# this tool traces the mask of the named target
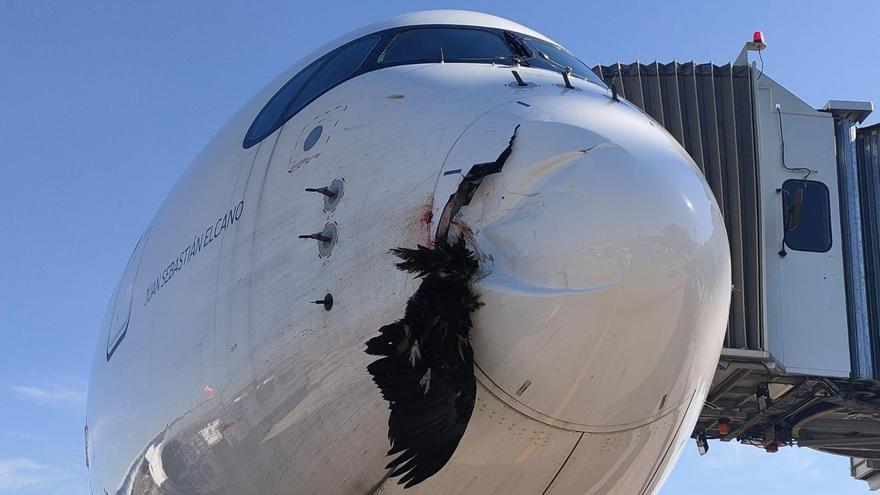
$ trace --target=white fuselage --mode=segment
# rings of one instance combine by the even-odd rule
[[[730,261],[722,218],[710,190],[688,156],[665,131],[629,103],[613,101],[607,88],[576,78],[567,89],[559,72],[527,67],[514,68],[529,86],[516,86],[509,65],[467,63],[434,63],[393,66],[358,75],[320,96],[259,144],[244,149],[242,139],[265,102],[309,60],[303,61],[263,90],[220,131],[168,197],[140,242],[113,299],[98,345],[89,392],[87,441],[92,493],[364,494],[401,492],[394,479],[386,480],[388,407],[365,368],[375,358],[364,353],[364,344],[382,325],[398,319],[419,281],[394,268],[389,249],[430,243],[441,210],[471,165],[494,160],[520,125],[512,154],[501,173],[486,179],[455,222],[481,260],[481,275],[473,288],[485,305],[477,311],[471,336],[477,369],[477,403],[466,432],[451,461],[440,472],[406,493],[635,494],[656,492],[692,430],[717,363],[730,303]],[[481,14],[437,12],[402,16],[379,27],[412,24],[492,25],[540,36],[510,22]],[[318,242],[297,236],[319,232],[333,222],[339,235],[329,254],[319,253]],[[330,211],[322,195],[304,190],[329,185],[335,178],[344,181],[344,192]],[[311,303],[332,293],[332,310]],[[342,39],[337,44],[369,33],[371,27]]]

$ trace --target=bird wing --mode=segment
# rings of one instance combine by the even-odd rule
[[[468,341],[472,313],[481,305],[469,286],[478,268],[477,261],[460,236],[455,242],[449,240],[449,226],[461,208],[469,203],[484,177],[500,172],[512,151],[518,125],[506,147],[494,161],[474,165],[449,199],[439,221],[433,247],[419,246],[415,249],[398,248],[391,251],[402,260],[396,267],[424,279],[408,302],[404,318],[380,329],[380,335],[367,341],[367,353],[384,357],[368,365],[368,369],[390,407],[389,425],[390,455],[400,454],[387,465],[390,477],[402,476],[399,481],[406,488],[421,482],[436,473],[449,461],[464,434],[475,404],[476,381],[473,371],[473,352]]]
[[[448,462],[463,436],[474,407],[476,388],[476,381],[473,372],[473,351],[465,339],[460,339],[457,355],[445,357],[452,361],[431,367],[427,394],[423,382],[427,368],[423,365],[412,366],[408,360],[401,356],[393,354],[382,358],[369,365],[368,369],[390,406],[389,427],[389,438],[392,446],[387,455],[400,454],[385,467],[392,470],[389,477],[401,476],[399,482],[407,488],[421,482],[436,473]]]

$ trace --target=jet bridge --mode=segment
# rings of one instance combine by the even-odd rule
[[[830,101],[823,109],[815,109],[742,57],[736,63],[723,65],[670,62],[600,65],[592,69],[620,95],[654,118],[688,151],[708,181],[724,214],[731,246],[733,292],[726,338],[712,387],[693,435],[702,451],[709,448],[707,440],[738,441],[776,452],[780,446],[796,445],[855,458],[861,480],[880,473],[863,468],[862,458],[880,460],[880,220],[880,126],[858,127],[874,108],[869,102]]]

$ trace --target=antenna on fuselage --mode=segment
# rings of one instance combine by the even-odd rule
[[[563,71],[562,72],[562,76],[564,81],[565,87],[570,89],[574,89],[574,87],[571,83],[570,80],[570,76],[573,70],[569,67],[565,67]]]
[[[612,78],[612,79],[609,85],[609,89],[611,90],[611,98],[613,101],[620,102],[617,91],[615,84],[617,76],[617,74],[615,74]]]

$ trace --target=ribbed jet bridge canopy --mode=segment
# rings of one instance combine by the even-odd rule
[[[592,70],[617,90],[618,94],[641,108],[669,131],[688,152],[704,174],[723,212],[731,245],[732,276],[734,288],[724,348],[765,351],[761,327],[761,298],[759,244],[760,227],[759,222],[757,155],[755,133],[754,100],[750,67],[672,62],[665,64],[655,62],[650,64],[634,63],[595,66]]]

